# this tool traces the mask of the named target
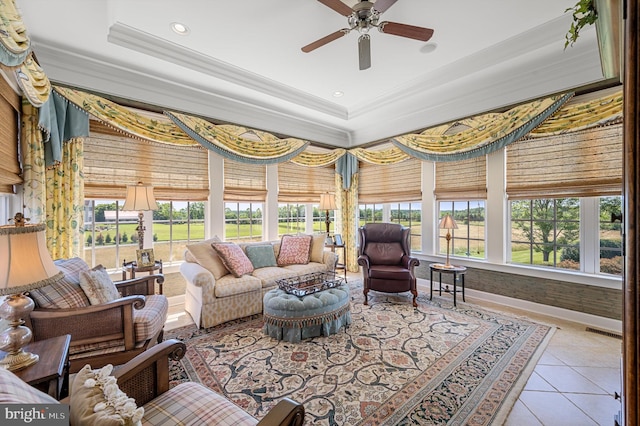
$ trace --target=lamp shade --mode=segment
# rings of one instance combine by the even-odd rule
[[[158,206],[155,199],[153,188],[152,186],[144,185],[140,182],[136,185],[127,186],[127,194],[122,210],[125,211],[148,211],[157,210]]]
[[[453,217],[448,214],[446,214],[441,220],[439,224],[439,228],[442,229],[458,229],[458,228],[457,224],[453,218]]]
[[[0,295],[15,294],[44,286],[55,280],[61,279],[64,274],[55,266],[46,246],[45,229],[45,224],[36,224],[21,226],[0,226]]]
[[[335,210],[337,209],[335,201],[335,197],[334,194],[331,194],[327,192],[328,193],[321,194],[319,210]]]

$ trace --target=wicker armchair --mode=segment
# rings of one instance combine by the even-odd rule
[[[70,372],[75,373],[86,364],[90,364],[94,369],[109,364],[117,365],[125,363],[162,340],[164,324],[166,320],[168,305],[167,296],[155,294],[155,285],[164,282],[164,275],[151,275],[113,283],[123,297],[104,304],[67,308],[44,308],[37,306],[26,321],[33,333],[33,339],[36,341],[67,334],[71,335],[70,356]],[[61,289],[56,289],[56,295],[63,298]]]
[[[146,418],[163,417],[171,424],[182,424],[188,420],[196,424],[215,424],[222,419],[234,419],[237,426],[250,425],[271,426],[299,426],[303,424],[305,413],[304,406],[288,398],[281,399],[259,422],[223,396],[197,383],[189,382],[170,388],[169,379],[169,360],[179,360],[185,355],[186,347],[184,343],[176,339],[170,339],[159,344],[125,364],[114,369],[113,374],[121,390],[130,397],[135,399],[138,406],[144,406],[145,410],[144,424]]]

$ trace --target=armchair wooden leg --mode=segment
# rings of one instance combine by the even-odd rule
[[[363,290],[364,300],[364,305],[368,305],[368,294],[369,290],[370,289],[366,288]]]
[[[411,292],[413,295],[413,305],[414,307],[418,307],[416,299],[417,299],[418,294],[417,290],[411,290]]]

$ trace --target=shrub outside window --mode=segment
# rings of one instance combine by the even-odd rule
[[[248,242],[255,242],[262,241],[263,229],[263,217],[262,215],[263,203],[259,203],[225,202],[225,241]]]
[[[421,225],[421,208],[422,204],[417,202],[407,202],[403,203],[392,203],[390,213],[390,221],[400,224],[411,229],[411,234],[410,238],[411,242],[411,251],[421,251],[422,248],[421,243],[422,230]]]

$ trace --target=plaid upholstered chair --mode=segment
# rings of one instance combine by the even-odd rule
[[[155,294],[155,284],[163,283],[164,275],[151,275],[113,283],[107,276],[105,286],[110,285],[114,294],[108,301],[95,300],[95,285],[91,292],[82,289],[87,281],[100,284],[100,280],[86,278],[97,276],[105,277],[106,271],[99,275],[96,267],[92,271],[82,258],[72,258],[53,262],[64,274],[64,279],[44,287],[31,291],[30,295],[36,305],[27,322],[33,333],[33,339],[36,341],[67,334],[71,335],[70,355],[71,373],[76,372],[87,363],[96,368],[109,364],[123,364],[162,340],[163,331],[168,311],[168,301],[165,295]]]
[[[139,407],[144,411],[141,420],[141,425],[170,425],[187,424],[198,425],[269,426],[302,426],[306,412],[302,405],[288,398],[282,399],[259,421],[223,396],[198,383],[186,382],[170,388],[169,373],[170,360],[179,360],[184,356],[186,349],[185,344],[175,339],[171,339],[157,345],[126,363],[112,370],[111,376],[115,377],[118,388]],[[90,386],[84,381],[88,375],[93,374],[90,368],[84,368],[74,378],[70,390],[70,395],[59,402],[70,405],[70,425],[102,424],[108,415],[111,424],[117,424],[117,416],[121,413],[105,406],[102,410],[94,410],[94,406],[108,399],[96,385]],[[8,370],[0,369],[0,404],[54,404],[59,403],[48,395],[28,385]],[[123,419],[123,424],[132,424],[127,422]]]

